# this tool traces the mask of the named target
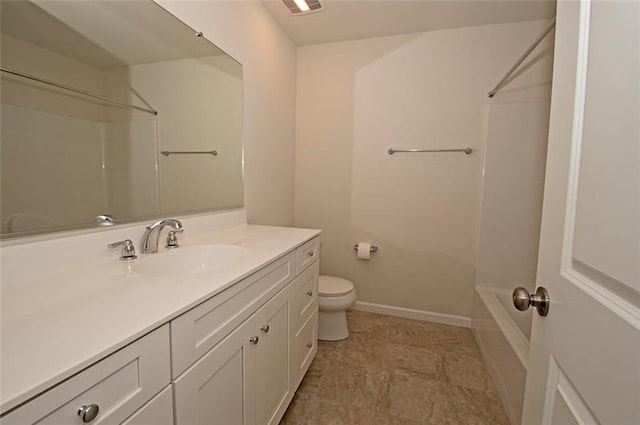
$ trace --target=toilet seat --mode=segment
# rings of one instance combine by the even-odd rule
[[[320,296],[327,297],[336,297],[348,294],[354,290],[354,285],[348,280],[333,276],[329,276],[321,275],[319,278],[319,288],[318,292]]]

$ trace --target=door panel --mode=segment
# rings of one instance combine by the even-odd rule
[[[257,424],[264,425],[277,425],[293,395],[293,382],[291,370],[291,352],[289,336],[290,330],[292,305],[291,286],[281,292],[257,312],[257,323],[260,329],[260,340],[256,348],[256,416]]]
[[[566,288],[550,288],[551,306],[547,318],[534,317],[534,330],[528,374],[523,423],[534,425],[556,423],[541,420],[537,415],[532,422],[531,412],[527,410],[532,383],[538,381],[540,396],[540,410],[553,411],[555,398],[558,394],[552,378],[554,368],[561,370],[565,376],[564,380],[574,387],[602,424],[611,425],[631,425],[640,424],[640,413],[638,405],[640,370],[639,361],[640,357],[639,332],[635,327],[620,319],[619,315],[604,307],[590,295],[569,284]]]
[[[609,277],[622,284],[640,291],[640,260],[637,255],[639,239],[637,234],[630,234],[630,230],[639,228],[640,212],[639,169],[640,153],[639,108],[640,70],[638,58],[638,2],[595,2],[591,4],[590,19],[584,22],[588,27],[588,60],[586,66],[586,78],[583,131],[579,145],[580,155],[578,187],[572,189],[576,193],[574,241],[571,254],[572,258]]]
[[[538,285],[547,287],[552,298],[548,317],[534,316],[522,423],[526,425],[586,423],[613,425],[640,425],[640,155],[640,2],[576,2],[563,0],[558,3],[554,73],[546,180],[537,279]]]
[[[252,380],[255,376],[254,365],[255,346],[249,342],[249,338],[254,335],[255,324],[252,320],[248,320],[234,331],[180,376],[174,384],[176,424],[205,425],[218,423],[228,425],[255,425],[253,393],[254,387]]]
[[[585,402],[578,393],[569,380],[567,376],[559,367],[554,358],[551,359],[549,378],[547,386],[550,390],[550,394],[554,401],[545,404],[550,407],[553,406],[553,410],[548,409],[545,413],[545,424],[561,425],[576,425],[599,424]]]

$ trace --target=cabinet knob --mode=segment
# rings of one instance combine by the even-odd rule
[[[96,404],[91,404],[89,405],[85,405],[79,408],[77,413],[80,417],[83,423],[89,423],[93,421],[97,416],[99,412],[99,406]]]
[[[253,336],[249,338],[249,342],[255,345],[258,344],[259,340],[259,337],[257,336]]]
[[[306,344],[306,347],[310,349],[313,347],[313,344],[310,342]]]
[[[270,329],[270,327],[267,323],[266,325],[261,326],[260,329],[263,333],[268,333]]]
[[[314,256],[314,251],[309,251],[308,253],[307,251],[307,256],[312,257]]]
[[[308,291],[307,290],[306,295],[311,296],[313,296],[313,291]]]

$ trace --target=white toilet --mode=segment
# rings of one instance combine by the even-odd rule
[[[319,312],[318,339],[330,341],[342,340],[348,337],[349,333],[346,316],[346,310],[353,305],[356,299],[355,289],[353,283],[345,279],[332,276],[321,275],[319,278],[319,289],[318,294]]]

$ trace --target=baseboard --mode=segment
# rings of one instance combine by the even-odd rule
[[[438,323],[469,328],[471,327],[471,319],[468,317],[444,314],[426,311],[372,303],[356,301],[353,310],[375,313],[399,317]]]

